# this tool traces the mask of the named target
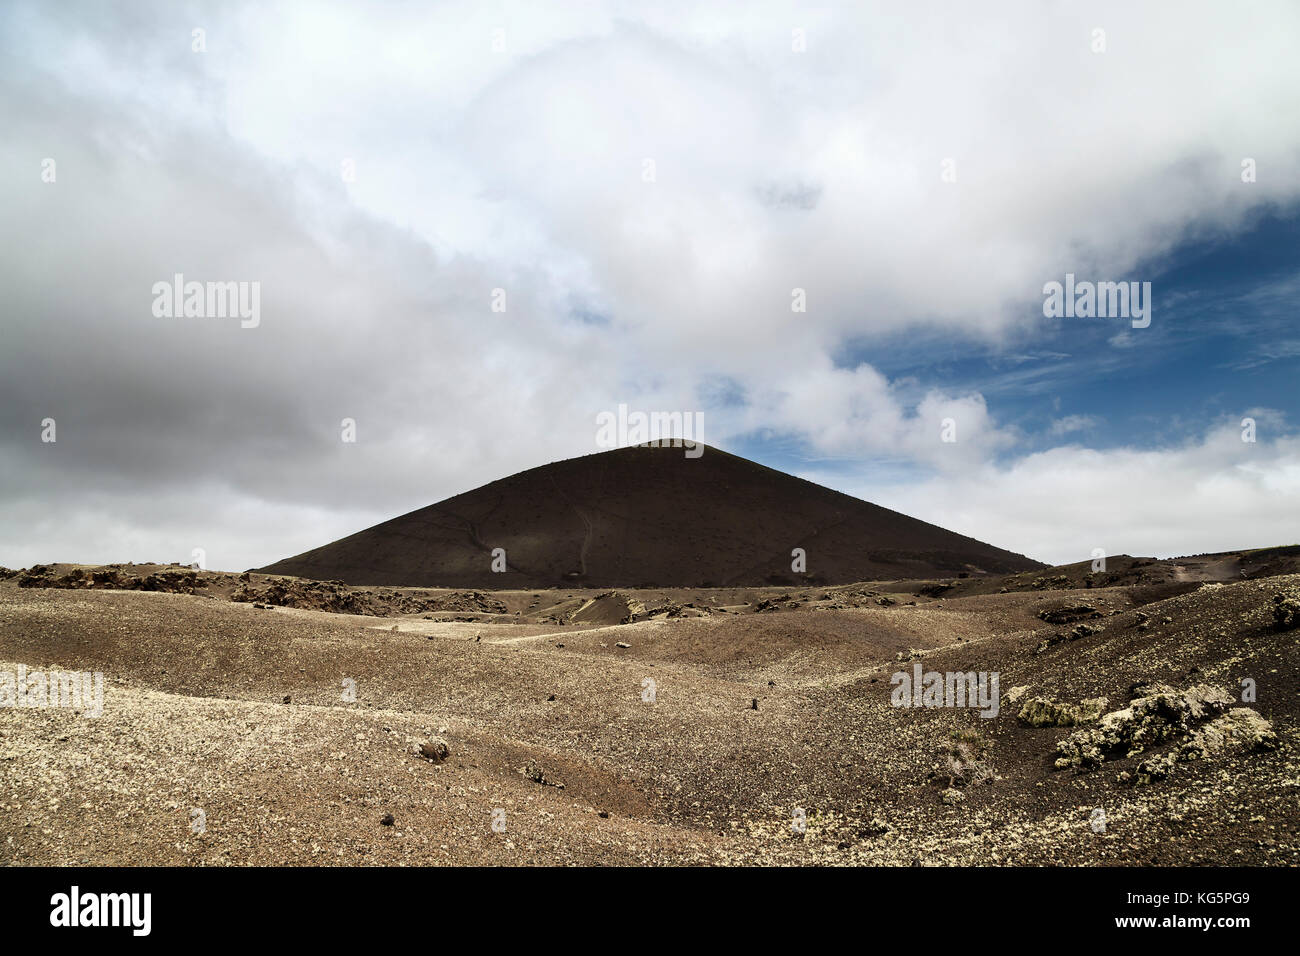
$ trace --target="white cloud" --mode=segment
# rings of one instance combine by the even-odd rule
[[[1088,559],[1095,547],[1111,555],[1169,556],[1300,543],[1300,436],[1266,437],[1270,429],[1261,428],[1257,443],[1243,442],[1236,424],[1225,424],[1178,448],[1143,450],[1129,448],[1101,451],[1072,446],[1030,455],[1003,466],[993,465],[906,485],[874,487],[867,483],[844,489],[894,509],[1050,563],[1066,563]]]
[[[231,568],[264,562],[370,515],[397,513],[541,462],[594,450],[594,416],[623,400],[641,408],[690,410],[721,381],[747,402],[709,411],[711,441],[762,428],[794,436],[821,455],[895,458],[936,472],[927,501],[957,499],[975,475],[1033,476],[1048,463],[1078,465],[1095,480],[1090,491],[1061,471],[1082,514],[1107,497],[1098,461],[1133,469],[1131,461],[1070,447],[994,467],[1017,449],[1018,430],[994,420],[981,393],[930,380],[903,388],[867,364],[845,369],[831,359],[844,340],[913,330],[1033,352],[1043,283],[1067,273],[1134,279],[1189,232],[1229,234],[1258,209],[1300,196],[1300,127],[1294,122],[1300,66],[1290,47],[1300,16],[1294,4],[1142,6],[1103,3],[1082,11],[1023,2],[998,15],[955,5],[935,19],[886,3],[811,12],[792,5],[501,4],[175,5],[9,5],[0,15],[0,100],[8,125],[0,150],[0,266],[9,308],[0,360],[0,482],[12,505],[1,515],[0,560],[54,559],[57,542],[132,540],[174,555],[196,535],[182,515],[134,507],[176,485],[204,488],[209,525],[230,531]],[[147,289],[176,270],[200,278],[262,280],[265,319],[255,334],[149,322]],[[1287,495],[1290,461],[1281,450],[1231,485]],[[73,520],[60,535],[51,503],[89,482],[109,498]],[[305,536],[265,522],[262,507],[318,509]],[[1014,544],[995,525],[1024,512],[1013,496],[979,518],[996,544]],[[1152,467],[1144,482],[1182,501],[1177,474]],[[46,413],[60,420],[58,452],[33,440]],[[343,450],[335,433],[342,416],[357,417],[362,441]],[[40,160],[58,158],[58,184],[39,182]],[[508,314],[487,310],[494,287],[508,289]],[[1240,183],[1240,159],[1257,159],[1259,182]],[[1089,52],[1091,29],[1106,27],[1108,52]],[[206,28],[208,53],[189,50],[193,26]],[[807,30],[808,52],[791,52],[792,28]],[[791,312],[793,288],[806,289],[808,312]],[[955,419],[958,441],[940,442],[942,419]],[[342,159],[357,161],[356,183],[340,180]],[[1056,436],[1088,434],[1074,415]],[[939,178],[946,157],[956,160],[956,183]],[[599,312],[607,324],[577,322],[574,311]],[[506,52],[492,52],[493,30],[504,29]]]
[[[1099,423],[1095,416],[1083,415],[1069,415],[1062,418],[1053,420],[1048,430],[1049,435],[1058,437],[1077,432],[1086,432],[1097,427]]]

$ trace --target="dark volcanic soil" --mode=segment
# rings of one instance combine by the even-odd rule
[[[1023,571],[1043,566],[1027,558],[782,473],[707,446],[698,458],[687,458],[685,448],[639,446],[577,458],[522,472],[261,569],[265,572],[360,584],[463,588],[721,586],[848,583],[862,580]],[[792,549],[806,551],[806,570],[792,571]],[[492,571],[493,549],[505,549],[505,571]]]
[[[608,863],[1131,864],[1300,862],[1300,629],[1280,630],[1275,595],[1300,593],[1298,575],[1202,584],[1159,598],[1145,584],[965,595],[884,594],[879,585],[799,590],[497,592],[480,596],[506,611],[424,611],[382,617],[229,600],[241,588],[267,593],[276,580],[204,573],[194,593],[19,585],[20,575],[0,582],[0,674],[39,668],[103,672],[106,689],[102,717],[63,708],[0,708],[0,859],[7,863],[254,864]],[[1270,724],[1271,739],[1232,741],[1196,760],[1171,761],[1169,776],[1137,783],[1144,760],[1179,754],[1215,717],[1180,729],[1161,722],[1142,753],[1112,752],[1096,770],[1055,769],[1058,742],[1118,718],[1078,726],[1030,726],[1016,716],[1031,697],[1071,705],[1102,696],[1109,715],[1152,693],[1155,684],[1175,695],[1205,686]],[[986,719],[970,709],[892,707],[891,676],[918,663],[924,670],[999,672],[1000,712]],[[449,747],[445,761],[419,753],[436,737]],[[397,592],[398,604],[448,596]],[[1258,698],[1242,703],[1243,679],[1254,681]]]

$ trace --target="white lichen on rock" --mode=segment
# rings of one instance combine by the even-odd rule
[[[1223,712],[1234,700],[1221,689],[1202,684],[1180,692],[1165,685],[1154,685],[1151,693],[1133,700],[1129,707],[1103,715],[1096,726],[1075,732],[1057,745],[1056,769],[1094,769],[1115,753],[1132,757],[1163,741],[1186,735],[1196,725]]]
[[[1106,697],[1087,699],[1078,704],[1057,701],[1046,697],[1032,697],[1025,700],[1017,716],[1021,722],[1033,727],[1061,727],[1076,726],[1096,721],[1109,703]]]

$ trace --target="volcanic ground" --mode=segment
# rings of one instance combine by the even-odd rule
[[[0,860],[9,864],[893,864],[1297,864],[1300,860],[1300,548],[1167,560],[1111,558],[1104,573],[1086,564],[1006,574],[795,587],[474,589],[366,587],[257,573],[222,574],[172,566],[44,566],[0,575],[0,673],[40,669],[104,673],[102,716],[61,707],[0,707]],[[998,672],[998,716],[963,707],[894,706],[892,675],[918,666],[927,672]]]

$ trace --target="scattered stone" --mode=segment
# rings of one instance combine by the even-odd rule
[[[893,827],[883,819],[879,817],[875,817],[870,821],[860,826],[858,831],[859,837],[874,837],[883,835],[892,831]]]
[[[138,590],[185,594],[193,594],[196,588],[203,588],[207,586],[205,581],[201,581],[195,569],[165,570],[142,577],[125,573],[120,566],[88,571],[82,568],[75,568],[63,575],[56,577],[54,567],[46,565],[35,565],[22,574],[18,580],[19,587],[32,587],[72,589],[96,589]]]
[[[440,763],[446,759],[449,755],[449,748],[447,742],[440,738],[434,738],[430,741],[420,745],[419,751],[422,756],[436,763]]]
[[[321,581],[276,579],[259,586],[250,582],[242,583],[231,595],[231,601],[243,603],[261,602],[270,605],[382,617],[444,611],[506,614],[508,609],[502,601],[477,591],[464,591],[430,597],[420,597],[387,589],[376,591],[352,588],[340,581]]]
[[[1061,575],[1037,577],[1030,582],[1030,587],[1037,590],[1050,589],[1068,589],[1070,586],[1070,580],[1067,575],[1061,574]]]
[[[391,827],[395,824],[395,817],[390,813],[386,813],[381,817],[380,822],[382,826]]]
[[[1102,632],[1104,628],[1100,625],[1078,624],[1068,632],[1058,632],[1041,641],[1036,648],[1035,653],[1041,653],[1051,647],[1066,641],[1073,641]]]
[[[1069,605],[1058,608],[1040,611],[1037,616],[1048,624],[1059,625],[1073,623],[1086,618],[1097,618],[1102,616],[1100,612],[1096,607],[1089,604],[1081,604],[1077,605]]]
[[[533,759],[529,759],[525,766],[520,768],[519,773],[539,784],[545,786],[550,786],[561,790],[565,788],[563,783],[552,779]]]

